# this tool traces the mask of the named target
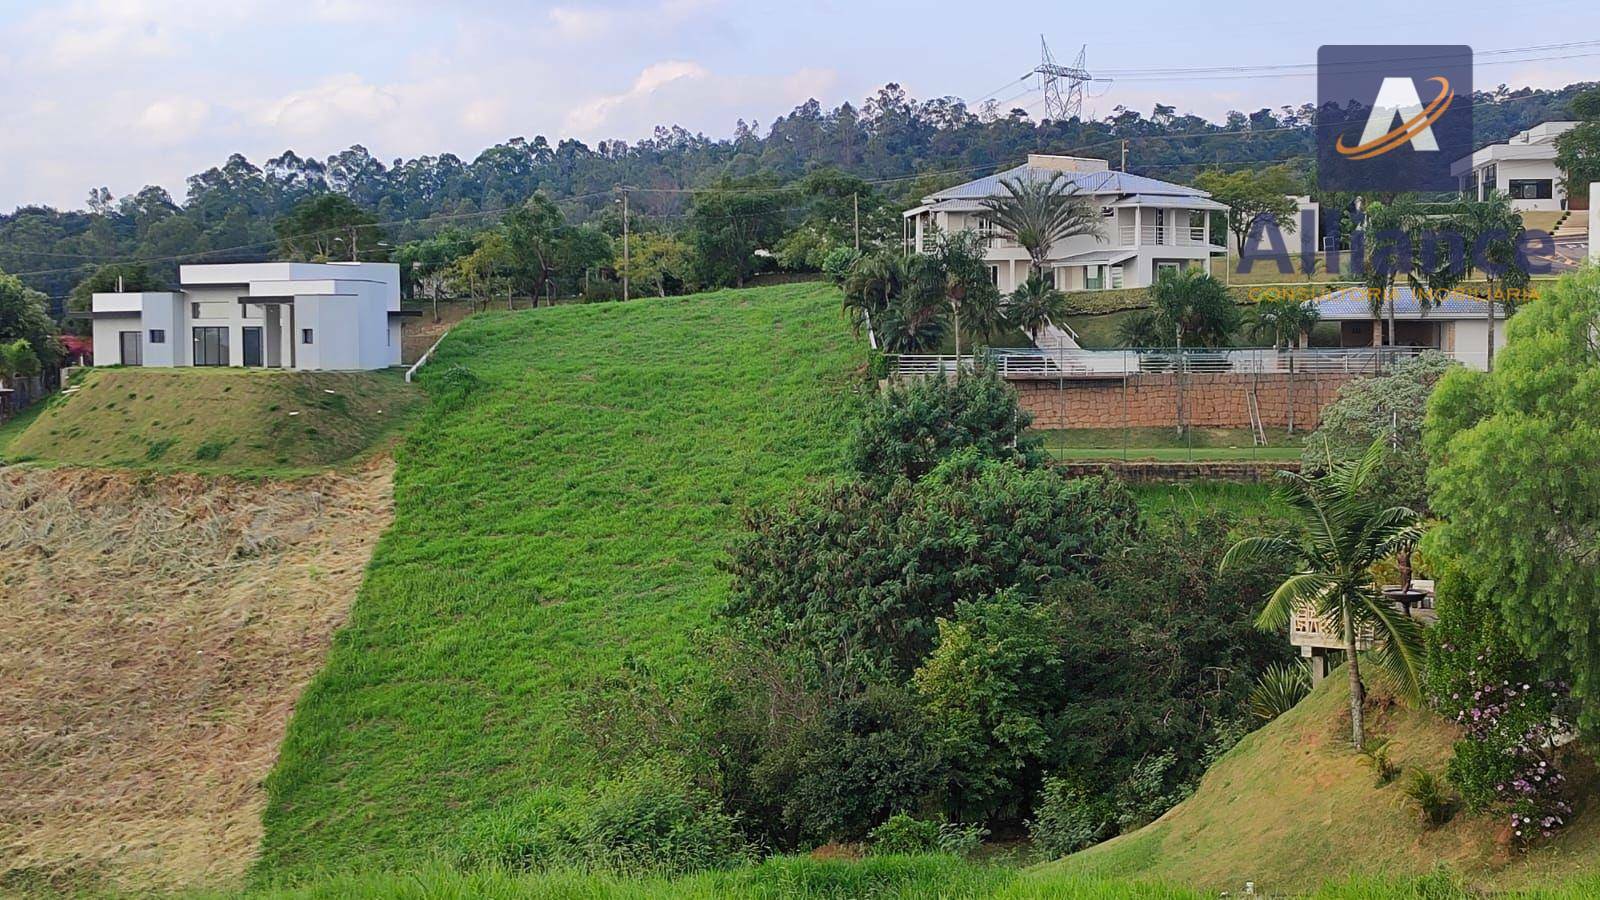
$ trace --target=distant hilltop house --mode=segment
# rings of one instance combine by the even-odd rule
[[[1029,256],[1020,245],[994,229],[983,200],[1005,196],[1002,180],[1044,180],[1062,172],[1066,184],[1100,210],[1104,227],[1101,237],[1081,236],[1056,243],[1048,255],[1049,272],[1058,289],[1075,291],[1142,287],[1151,284],[1161,270],[1204,266],[1211,256],[1225,251],[1211,242],[1210,213],[1227,209],[1203,190],[1111,170],[1106,160],[1055,155],[1031,154],[1024,165],[928,195],[920,205],[904,213],[909,248],[929,252],[939,232],[974,230],[984,235],[991,278],[1002,292],[1011,292],[1028,278]]]
[[[1509,197],[1514,208],[1524,211],[1556,212],[1568,209],[1568,196],[1562,185],[1562,174],[1556,165],[1556,138],[1578,124],[1569,120],[1543,123],[1513,136],[1506,142],[1486,146],[1451,165],[1451,174],[1458,179],[1462,196],[1468,199],[1484,200],[1492,189]]]
[[[96,293],[92,299],[93,342],[96,364],[157,367],[220,366],[324,370],[371,370],[401,363],[402,337],[399,267],[390,263],[267,263],[188,265],[180,267],[180,290],[174,292]]]
[[[1400,347],[1438,350],[1473,368],[1487,368],[1489,303],[1453,290],[1424,305],[1408,285],[1392,288],[1394,306],[1394,339],[1389,341],[1389,305],[1386,299],[1375,316],[1366,287],[1351,287],[1329,293],[1311,301],[1323,321],[1339,324],[1341,348],[1377,347],[1385,343]],[[1497,351],[1505,346],[1506,306],[1497,304],[1493,314],[1496,322],[1495,347]]]

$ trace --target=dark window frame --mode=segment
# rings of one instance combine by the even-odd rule
[[[164,344],[166,339],[166,334],[164,329],[149,329],[148,339],[148,343],[153,344]]]
[[[1553,179],[1511,179],[1508,184],[1508,192],[1511,199],[1534,200],[1546,200],[1553,199]]]
[[[311,328],[301,328],[301,343],[304,345],[310,345],[314,344],[314,330]]]

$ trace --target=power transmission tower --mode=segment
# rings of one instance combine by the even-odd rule
[[[1096,79],[1086,70],[1086,45],[1082,46],[1073,66],[1058,65],[1054,59],[1045,37],[1041,34],[1041,64],[1032,71],[1040,77],[1040,86],[1045,102],[1045,118],[1062,121],[1081,116],[1084,95],[1083,84]],[[1064,91],[1062,87],[1062,80],[1067,83]]]

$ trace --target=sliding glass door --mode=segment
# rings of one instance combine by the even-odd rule
[[[193,365],[198,366],[229,366],[228,328],[224,327],[193,327]]]

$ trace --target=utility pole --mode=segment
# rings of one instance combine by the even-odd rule
[[[859,193],[853,193],[854,233],[854,249],[859,255],[860,249],[860,232],[859,209]]]
[[[349,238],[351,254],[351,262],[358,262],[357,245],[357,226],[353,225],[349,225]]]
[[[623,242],[624,246],[622,282],[623,288],[623,301],[630,300],[630,282],[629,278],[630,258],[629,192],[627,188],[623,186],[622,191],[623,217]]]
[[[1124,138],[1121,142],[1121,160],[1120,171],[1126,172],[1126,164],[1128,145],[1128,141]]]

